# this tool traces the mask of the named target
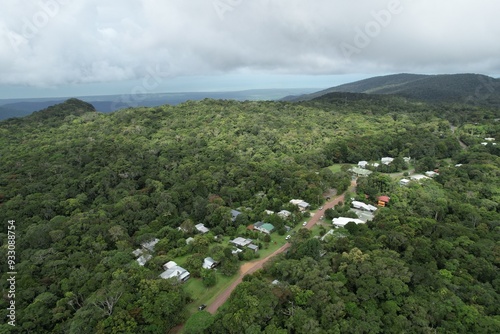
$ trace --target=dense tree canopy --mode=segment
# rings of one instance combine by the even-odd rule
[[[444,108],[390,98],[379,101],[314,101],[302,103],[207,100],[153,108],[126,109],[110,114],[97,113],[90,105],[74,99],[22,119],[12,119],[0,122],[0,217],[4,227],[9,220],[16,220],[17,326],[0,325],[0,331],[46,333],[162,333],[185,321],[191,297],[178,283],[157,277],[164,262],[181,255],[208,287],[215,278],[198,266],[207,252],[219,262],[222,274],[233,275],[240,267],[230,248],[212,246],[217,234],[233,237],[257,220],[268,219],[284,234],[284,221],[263,215],[264,210],[290,209],[295,224],[303,218],[296,208],[288,205],[289,199],[302,198],[316,208],[324,203],[324,194],[336,188],[340,193],[348,188],[352,176],[345,168],[335,173],[326,167],[336,163],[356,163],[360,160],[377,160],[384,156],[413,157],[419,166],[436,166],[440,173],[435,179],[401,188],[392,178],[379,172],[360,182],[357,196],[391,194],[391,202],[370,224],[351,227],[322,243],[305,230],[294,237],[289,254],[272,262],[263,272],[243,282],[214,320],[203,314],[190,322],[190,332],[240,333],[244,322],[249,333],[322,332],[334,333],[427,332],[434,328],[442,332],[499,333],[499,238],[500,167],[498,146],[481,144],[481,137],[498,137],[499,127],[488,110],[455,107],[455,114]],[[152,238],[158,238],[155,258],[143,267],[136,263],[131,251]],[[212,230],[185,243],[200,222]],[[1,249],[7,250],[7,228],[0,231]],[[0,316],[6,319],[6,298],[0,300]],[[243,214],[233,221],[230,210],[241,207]],[[453,133],[448,119],[460,127]],[[248,261],[253,255],[248,252],[239,256]],[[462,151],[457,137],[469,146]],[[280,285],[270,285],[271,278],[280,280]],[[328,214],[340,214],[340,207]]]

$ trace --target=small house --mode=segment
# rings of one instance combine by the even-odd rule
[[[364,168],[362,169],[366,168],[369,163],[366,161],[359,161],[357,165],[359,166],[357,167]]]
[[[269,234],[274,230],[274,226],[273,225],[269,223],[258,222],[253,225],[253,229],[256,230],[257,230],[263,233]]]
[[[136,257],[138,257],[143,254],[144,251],[141,249],[137,249],[133,251],[132,254]]]
[[[170,261],[166,263],[163,266],[164,270],[166,270],[174,267],[178,265],[177,264],[175,261]]]
[[[428,179],[430,178],[426,176],[421,174],[414,174],[410,176],[410,178],[411,180],[420,181],[424,179]]]
[[[377,210],[377,207],[376,207],[372,205],[368,204],[358,201],[352,201],[352,203],[351,203],[354,208],[358,209],[372,212]]]
[[[411,181],[408,179],[401,179],[399,182],[400,185],[403,186],[407,186],[409,185]]]
[[[195,226],[196,230],[201,233],[204,234],[209,232],[209,229],[205,227],[203,223],[201,223],[196,225]]]
[[[367,176],[373,173],[372,172],[372,171],[358,167],[354,167],[348,170],[353,173],[357,176],[359,177],[363,176]]]
[[[143,255],[142,255],[138,258],[136,260],[140,266],[144,266],[152,257],[153,256],[149,254],[145,254]]]
[[[338,227],[343,227],[346,225],[350,222],[354,222],[356,224],[362,224],[366,223],[362,220],[353,218],[345,217],[340,217],[332,219],[333,226],[334,225]]]
[[[302,200],[298,199],[294,199],[290,200],[290,203],[294,205],[298,206],[299,210],[302,211],[306,211],[310,205],[310,204]]]
[[[248,248],[254,251],[255,252],[256,252],[260,249],[259,248],[258,246],[253,244],[250,244],[246,246]]]
[[[154,252],[154,247],[159,241],[160,240],[156,238],[146,242],[142,243],[141,246],[145,249],[151,252]]]
[[[276,214],[278,215],[278,216],[284,219],[288,218],[291,214],[291,212],[286,210],[282,210]]]
[[[379,196],[378,199],[378,205],[382,207],[384,207],[389,203],[390,199],[390,197],[385,195],[381,196]]]
[[[190,277],[190,273],[185,269],[177,265],[171,267],[166,270],[159,276],[164,279],[176,278],[179,282],[183,282],[187,281]]]
[[[242,250],[238,248],[236,248],[232,250],[232,254],[235,255],[236,255],[241,252],[242,252]]]
[[[241,213],[241,212],[232,209],[231,212],[231,217],[232,215],[231,219],[233,223],[236,219]]]
[[[214,259],[210,257],[206,257],[204,260],[202,267],[205,269],[211,269],[215,268],[218,264],[218,262],[214,260]]]
[[[245,247],[250,244],[252,243],[252,241],[251,239],[247,239],[240,237],[238,237],[233,240],[229,241],[234,245],[240,247]]]
[[[394,158],[390,157],[384,157],[381,159],[381,163],[387,165],[388,165],[393,162]]]

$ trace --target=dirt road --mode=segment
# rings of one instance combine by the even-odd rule
[[[214,302],[209,305],[206,310],[212,314],[215,314],[218,309],[229,297],[234,289],[241,283],[244,276],[253,273],[259,269],[261,269],[266,262],[273,257],[283,252],[289,248],[291,244],[287,243],[265,258],[259,260],[247,263],[241,266],[238,278],[225,290],[216,298]],[[325,209],[332,208],[341,201],[344,201],[345,192],[325,204],[322,209],[317,211],[314,215],[308,222],[305,228],[311,229],[324,215]],[[356,185],[356,181],[352,181],[351,186],[348,191],[352,192]]]

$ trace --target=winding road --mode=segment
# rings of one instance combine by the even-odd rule
[[[212,302],[206,309],[210,314],[215,314],[220,306],[222,306],[230,296],[232,292],[242,281],[244,276],[253,273],[262,268],[265,263],[275,256],[282,253],[290,247],[290,243],[286,242],[284,245],[274,252],[266,257],[255,261],[249,262],[241,266],[238,278]],[[324,214],[325,210],[329,208],[332,208],[341,201],[344,201],[345,192],[326,203],[325,204],[322,209],[317,211],[314,215],[308,222],[305,228],[310,229],[319,221]],[[356,181],[353,180],[348,190],[348,191],[352,192],[356,186]]]

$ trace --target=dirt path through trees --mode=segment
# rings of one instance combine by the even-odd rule
[[[212,314],[215,314],[219,307],[228,299],[232,292],[242,281],[244,276],[251,274],[262,268],[265,263],[273,257],[282,253],[290,247],[290,243],[286,243],[276,251],[264,258],[259,260],[243,264],[240,269],[238,278],[211,303],[206,310]],[[305,228],[311,229],[324,215],[325,209],[332,208],[340,202],[344,200],[345,192],[325,204],[322,209],[317,211],[313,217],[308,222]],[[349,190],[351,193],[356,185],[356,181],[352,181]]]

